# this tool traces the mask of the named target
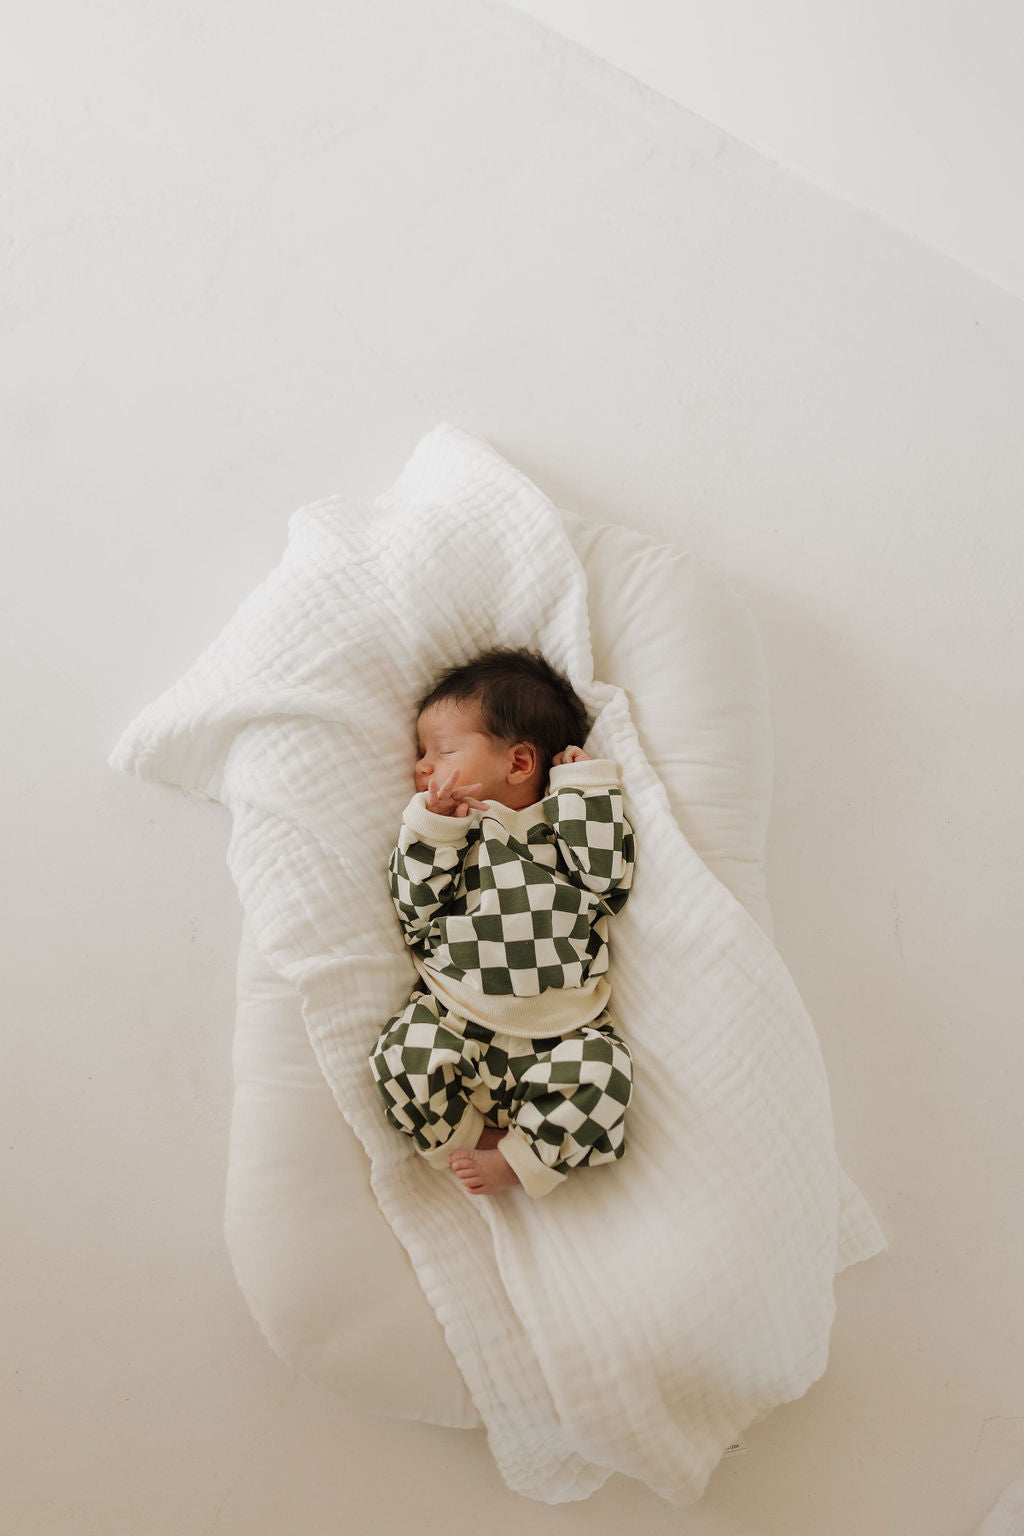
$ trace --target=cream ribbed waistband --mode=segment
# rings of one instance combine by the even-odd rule
[[[413,962],[419,974],[432,993],[454,1014],[517,1038],[533,1039],[567,1034],[596,1018],[607,1007],[611,989],[606,977],[591,978],[580,988],[549,989],[535,997],[484,994],[453,979],[437,975],[414,955]]]

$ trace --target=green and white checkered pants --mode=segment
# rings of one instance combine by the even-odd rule
[[[406,1008],[387,1023],[369,1060],[389,1123],[409,1136],[431,1164],[445,1168],[450,1149],[475,1146],[486,1118],[523,1138],[539,1165],[536,1190],[510,1155],[529,1194],[545,1193],[572,1168],[614,1161],[625,1153],[624,1117],[632,1092],[632,1060],[626,1044],[614,1033],[608,1012],[565,1036],[524,1039],[454,1016],[426,988],[414,991]]]

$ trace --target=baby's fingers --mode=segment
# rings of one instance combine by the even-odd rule
[[[457,780],[457,769],[453,771],[442,783],[436,774],[432,775],[428,782],[428,795],[435,800],[442,800],[450,797],[450,793]]]

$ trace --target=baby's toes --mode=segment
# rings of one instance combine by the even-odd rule
[[[472,1192],[480,1192],[484,1185],[473,1158],[468,1152],[456,1151],[449,1154],[449,1166],[467,1188]]]

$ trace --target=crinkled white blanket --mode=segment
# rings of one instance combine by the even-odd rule
[[[725,1447],[768,1409],[802,1395],[826,1368],[836,1270],[885,1246],[872,1214],[837,1164],[829,1092],[815,1033],[783,962],[759,926],[692,852],[639,745],[624,693],[592,676],[585,577],[552,503],[484,442],[444,424],[424,438],[394,488],[371,503],[336,495],[293,514],[285,557],[193,667],[131,724],[110,760],[118,768],[224,801],[234,816],[228,860],[260,948],[301,993],[310,1038],[340,1108],[372,1159],[372,1187],[441,1322],[509,1488],[547,1503],[584,1498],[619,1470],[678,1504],[698,1499]],[[538,646],[569,675],[596,720],[588,750],[618,760],[638,851],[632,898],[612,926],[612,1009],[637,1063],[626,1156],[613,1166],[579,1171],[543,1202],[515,1190],[490,1199],[470,1197],[453,1176],[430,1169],[385,1121],[366,1060],[383,1021],[404,1004],[415,978],[390,899],[385,867],[410,790],[412,705],[440,669],[496,642]]]

